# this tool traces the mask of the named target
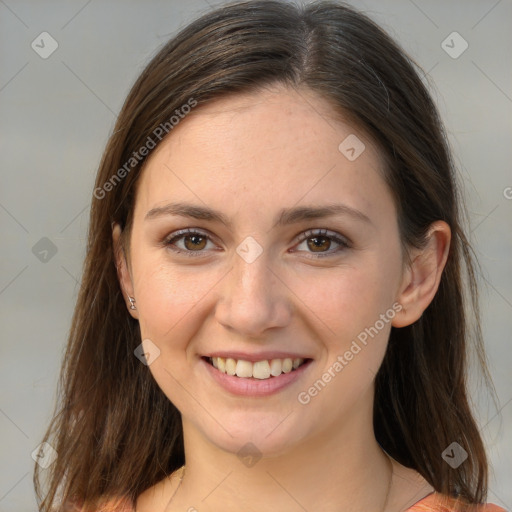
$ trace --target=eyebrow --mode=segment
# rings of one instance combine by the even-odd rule
[[[328,204],[320,206],[304,206],[281,209],[274,219],[273,227],[289,225],[307,220],[319,219],[336,215],[348,215],[355,219],[369,224],[373,224],[369,218],[365,214],[358,210],[343,204]],[[233,223],[221,212],[211,208],[182,202],[170,203],[163,206],[153,208],[146,213],[145,220],[148,220],[170,215],[187,217],[195,219],[216,222],[220,223],[231,229]]]

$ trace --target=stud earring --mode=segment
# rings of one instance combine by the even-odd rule
[[[137,309],[135,305],[135,299],[132,297],[128,296],[128,298],[130,302],[130,308],[131,310],[135,310]]]

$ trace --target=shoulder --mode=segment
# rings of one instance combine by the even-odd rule
[[[475,504],[471,504],[465,501],[439,493],[433,492],[413,505],[412,507],[408,508],[406,512],[508,512],[504,509],[494,504],[483,504],[479,505]]]
[[[167,477],[166,477],[144,491],[134,501],[127,496],[105,498],[94,508],[94,512],[152,512],[155,510],[163,510],[168,503],[170,496],[174,491],[179,482],[179,478],[183,475],[184,468],[183,466]],[[85,512],[84,503],[76,500],[66,507],[64,512]]]
[[[166,477],[147,489],[138,496],[134,509],[128,512],[153,512],[156,510],[164,510],[168,504],[179,484],[184,472],[184,465],[182,467],[176,470],[167,477]]]

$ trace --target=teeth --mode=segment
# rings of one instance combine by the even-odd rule
[[[252,377],[259,379],[265,379],[270,378],[271,372],[270,366],[268,361],[264,360],[264,361],[255,362],[252,366]]]
[[[283,365],[280,359],[274,359],[270,361],[270,367],[269,365],[270,370],[270,374],[273,376],[279,376],[282,372]]]
[[[235,375],[236,371],[236,364],[237,364],[235,360],[231,358],[229,358],[225,360],[225,369],[227,374],[233,376]],[[216,358],[219,359],[221,358]]]
[[[287,358],[283,360],[282,365],[282,370],[284,373],[288,373],[292,371],[293,365],[292,359],[291,358]]]
[[[223,373],[242,378],[255,378],[261,380],[279,376],[282,373],[288,373],[298,368],[305,360],[301,358],[290,358],[266,360],[258,361],[253,363],[245,360],[237,360],[230,358],[214,357],[210,359],[213,366]]]
[[[242,360],[238,360],[236,364],[236,375],[239,377],[243,377],[248,378],[253,376],[253,370],[252,366],[253,366],[250,362]]]

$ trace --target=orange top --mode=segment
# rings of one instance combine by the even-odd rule
[[[494,504],[472,505],[458,499],[435,492],[432,492],[409,508],[406,512],[507,512],[506,510]]]
[[[410,507],[404,512],[508,512],[504,509],[494,504],[472,505],[452,497],[447,496],[436,492],[433,492]],[[111,500],[105,503],[97,512],[135,512],[130,500],[128,498],[121,500]],[[79,507],[76,512],[80,511]]]

